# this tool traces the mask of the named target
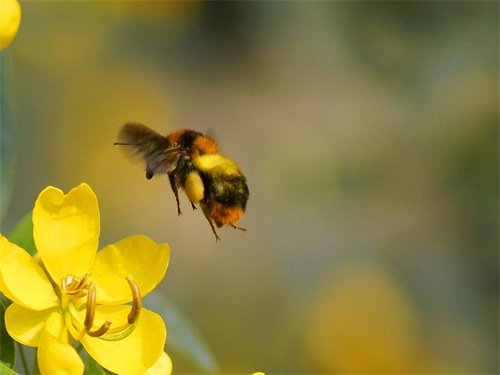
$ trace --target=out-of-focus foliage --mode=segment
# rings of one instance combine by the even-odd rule
[[[12,122],[16,118],[13,114],[13,103],[11,94],[9,89],[9,81],[6,74],[7,66],[11,66],[4,58],[2,53],[0,53],[0,219],[1,221],[8,207],[8,203],[12,195],[14,168],[14,152],[13,147],[14,141],[13,132],[14,134]]]
[[[182,357],[204,372],[208,372],[213,373],[219,371],[217,362],[210,350],[208,345],[200,334],[192,324],[186,315],[182,313],[170,302],[163,297],[158,293],[153,291],[143,301],[145,307],[153,311],[157,311],[164,320],[168,329],[168,339],[170,351],[182,356]]]
[[[47,184],[69,188],[85,180],[94,187],[102,207],[103,244],[133,233],[143,233],[158,242],[168,242],[173,250],[166,283],[159,288],[186,314],[204,337],[222,372],[309,373],[385,372],[390,373],[498,373],[499,320],[498,315],[498,202],[499,4],[495,2],[24,2],[23,23],[14,42],[3,53],[10,61],[8,94],[11,127],[18,137],[7,142],[14,147],[16,164],[13,194],[0,228],[6,234],[32,206],[34,197]],[[184,215],[178,218],[167,178],[145,180],[143,166],[131,163],[113,144],[123,122],[140,121],[164,134],[181,127],[211,132],[218,140],[222,153],[237,161],[248,179],[251,197],[240,225],[248,229],[247,236],[229,228],[220,230],[221,241],[217,245],[202,213],[190,211],[186,197],[180,196]],[[198,366],[184,356],[171,354],[176,374],[199,372]]]
[[[37,251],[33,236],[33,230],[32,213],[30,212],[26,215],[25,215],[17,225],[9,236],[9,241],[13,243],[27,251],[31,256],[36,255]]]
[[[6,307],[1,299],[0,301],[0,320],[3,324],[0,324],[0,343],[2,349],[0,353],[0,366],[5,366],[0,368],[0,373],[4,374],[3,373],[5,367],[9,369],[13,369],[15,365],[16,352],[15,347],[15,343],[13,339],[9,335],[7,331],[3,322],[5,318],[5,313]]]

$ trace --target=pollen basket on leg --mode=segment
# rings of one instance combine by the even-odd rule
[[[195,204],[197,204],[203,199],[204,195],[204,187],[203,182],[198,172],[192,172],[187,176],[184,187],[186,195],[188,196],[189,200]]]

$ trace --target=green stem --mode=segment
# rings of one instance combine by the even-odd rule
[[[29,374],[30,372],[28,368],[28,366],[26,356],[24,350],[24,346],[19,343],[17,343],[21,359],[25,374]]]
[[[35,351],[34,361],[32,374],[35,375],[40,375],[40,371],[38,365],[38,347]]]
[[[83,348],[83,346],[81,342],[79,342],[77,346],[76,345],[75,349],[79,354]]]

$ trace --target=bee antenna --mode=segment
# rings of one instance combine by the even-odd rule
[[[134,145],[130,143],[119,142],[114,142],[113,146],[114,145]]]

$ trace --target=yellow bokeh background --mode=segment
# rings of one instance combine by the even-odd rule
[[[402,287],[382,269],[369,265],[356,264],[348,266],[325,283],[318,294],[312,310],[307,348],[315,365],[318,369],[328,372],[331,368],[343,373],[418,373],[426,370],[418,365],[420,354],[424,346],[419,346],[418,338],[419,326],[418,315],[411,299]]]

